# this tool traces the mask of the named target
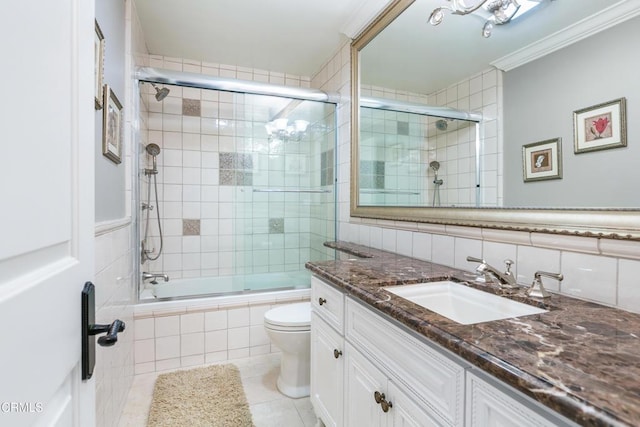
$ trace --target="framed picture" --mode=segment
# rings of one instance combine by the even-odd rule
[[[615,100],[579,110],[574,112],[574,150],[575,154],[620,147],[624,147],[627,145],[626,130],[626,98],[621,98]]]
[[[103,87],[104,65],[104,49],[105,43],[103,34],[96,20],[95,23],[95,30],[94,49],[95,53],[94,58],[95,62],[94,66],[95,74],[95,109],[98,110],[103,107]]]
[[[525,145],[523,147],[523,174],[524,182],[527,182],[562,178],[562,164],[561,137]]]
[[[117,164],[121,162],[123,123],[122,105],[108,85],[104,85],[103,114],[103,154]]]

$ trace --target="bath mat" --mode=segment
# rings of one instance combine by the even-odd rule
[[[197,427],[251,427],[253,424],[249,406],[242,385],[238,368],[231,364],[225,364],[180,371],[159,375],[156,381],[148,419],[148,427],[180,426]]]

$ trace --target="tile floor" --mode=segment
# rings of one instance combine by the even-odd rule
[[[235,364],[239,369],[244,389],[251,411],[255,427],[311,427],[316,426],[317,419],[312,408],[309,398],[291,399],[279,393],[275,385],[280,363],[280,355],[276,353],[222,362]],[[119,427],[145,427],[154,387],[155,381],[158,375],[169,371],[136,375],[129,393],[126,405],[120,420]]]

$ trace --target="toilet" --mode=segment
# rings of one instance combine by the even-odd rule
[[[267,334],[271,340],[282,352],[280,373],[277,380],[277,387],[282,394],[294,398],[298,398],[308,396],[310,392],[310,327],[311,307],[309,302],[282,305],[267,311],[264,316],[264,324]]]

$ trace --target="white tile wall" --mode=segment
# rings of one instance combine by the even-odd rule
[[[167,308],[147,309],[148,305],[141,304],[136,307],[135,324],[135,374],[190,366],[279,351],[276,346],[272,346],[264,327],[264,313],[277,305],[308,300],[309,292],[299,292],[294,295],[265,296],[254,302],[245,302],[218,304],[214,300],[210,300],[207,306],[194,306],[187,301],[183,305],[175,304]]]
[[[96,346],[96,363],[93,377],[96,385],[96,422],[98,426],[117,426],[118,417],[125,403],[124,399],[127,394],[133,378],[134,370],[134,340],[135,328],[133,320],[133,297],[134,293],[132,240],[131,239],[132,227],[129,223],[95,237],[95,272],[94,283],[96,287],[96,323],[109,324],[115,319],[123,320],[127,328],[118,337],[118,345],[111,347]],[[149,334],[148,325],[142,324],[140,328],[141,337]]]
[[[616,305],[617,260],[614,258],[576,253],[574,252],[563,252],[561,256],[562,271],[564,278],[560,285],[562,293],[585,299],[602,302],[611,305]]]

